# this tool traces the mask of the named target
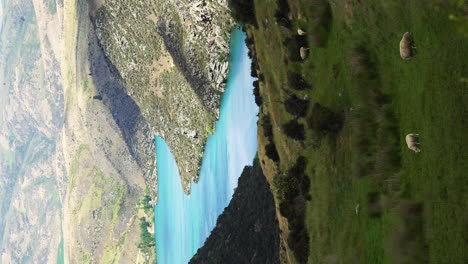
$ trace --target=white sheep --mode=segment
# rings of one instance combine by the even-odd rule
[[[421,151],[419,141],[419,134],[407,134],[405,138],[408,148],[416,152],[417,153]]]
[[[413,58],[415,54],[414,50],[416,47],[414,46],[414,42],[412,36],[413,35],[409,32],[405,32],[400,42],[400,54],[401,58],[407,60]]]

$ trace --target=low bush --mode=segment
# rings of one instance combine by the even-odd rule
[[[141,243],[137,246],[141,249],[144,250],[155,245],[154,238],[152,234],[148,232],[148,228],[150,225],[146,220],[146,218],[145,217],[141,217],[140,220],[140,235]]]
[[[289,72],[291,73],[288,73],[288,82],[291,88],[299,91],[311,89],[311,85],[304,79],[302,75],[293,72]]]
[[[287,38],[283,43],[284,46],[286,50],[287,58],[291,61],[302,61],[302,59],[300,55],[300,48],[303,47],[308,47],[308,45],[306,37],[304,36],[295,35],[295,36]]]
[[[306,263],[309,252],[309,237],[305,225],[305,216],[306,200],[310,200],[310,196],[309,192],[310,186],[310,182],[309,178],[305,173],[307,162],[305,156],[300,156],[297,160],[294,166],[289,169],[286,173],[279,174],[274,179],[274,185],[277,190],[277,198],[279,202],[279,209],[281,214],[288,219],[288,226],[290,233],[287,242],[299,263]]]
[[[255,10],[255,5],[253,0],[229,0],[228,4],[231,10],[232,16],[239,22],[256,26],[257,24]]]
[[[264,136],[270,139],[271,140],[273,136],[273,128],[271,123],[271,119],[269,115],[263,115],[261,122],[262,122],[262,126],[261,127],[263,128]]]
[[[271,159],[271,160],[275,162],[279,162],[280,158],[275,145],[273,142],[271,142],[265,146],[265,152],[267,157]]]
[[[301,141],[305,139],[305,129],[303,124],[297,123],[299,122],[295,119],[293,119],[282,126],[282,129],[285,134],[289,137]]]
[[[310,100],[306,99],[301,99],[296,96],[297,95],[292,95],[284,102],[285,110],[292,115],[297,118],[301,117],[305,117],[309,108],[309,106]]]

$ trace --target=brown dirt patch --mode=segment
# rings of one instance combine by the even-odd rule
[[[161,74],[166,71],[170,71],[173,66],[174,68],[174,63],[172,58],[170,55],[166,53],[157,60],[154,61],[151,67],[151,74],[150,78],[151,82],[150,90],[158,97],[164,99],[163,91],[161,86],[159,80]]]

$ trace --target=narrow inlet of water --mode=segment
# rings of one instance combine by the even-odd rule
[[[155,207],[155,228],[157,260],[161,264],[186,264],[203,244],[216,224],[217,218],[229,203],[231,199],[239,177],[245,165],[251,165],[257,151],[257,120],[258,108],[254,101],[252,79],[250,75],[251,61],[247,54],[248,50],[245,44],[246,34],[239,29],[235,29],[231,34],[229,72],[226,90],[221,101],[220,119],[216,124],[215,134],[209,137],[205,148],[199,179],[199,183],[191,185],[191,196],[184,195],[177,166],[168,146],[161,138],[157,137],[156,142],[158,181],[158,203]]]

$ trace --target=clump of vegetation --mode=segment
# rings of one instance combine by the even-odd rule
[[[296,119],[293,119],[283,125],[282,128],[283,131],[287,136],[296,140],[300,140],[301,141],[305,139],[305,132],[304,125],[299,123]]]
[[[230,0],[229,3],[228,3],[232,13],[232,15],[238,22],[253,25],[257,25],[255,10],[255,6],[254,1],[250,0]]]
[[[275,14],[275,18],[278,24],[286,28],[291,28],[292,24],[289,18],[290,14],[290,9],[289,4],[287,0],[278,0],[277,3],[278,7],[276,12]]]
[[[255,78],[258,77],[257,71],[259,70],[258,62],[256,58],[256,56],[252,55],[251,60],[252,58],[251,67],[251,76]],[[251,54],[255,54],[253,47],[249,49],[249,53]]]
[[[279,162],[280,159],[279,156],[278,152],[274,143],[272,141],[265,146],[265,152],[267,157],[271,159],[271,160],[275,162]]]
[[[143,252],[149,252],[149,248],[151,248],[155,246],[155,241],[154,236],[150,233],[149,233],[147,228],[151,226],[149,222],[147,222],[145,217],[141,217],[140,220],[140,237],[141,241],[138,246]]]
[[[295,35],[286,39],[283,43],[284,46],[286,50],[287,59],[294,62],[302,61],[302,59],[300,55],[300,49],[303,47],[308,47],[307,39],[306,36]]]
[[[305,156],[300,156],[297,160],[294,166],[290,168],[287,172],[277,175],[274,179],[274,185],[278,191],[276,193],[279,204],[280,213],[288,219],[290,234],[287,240],[289,246],[293,251],[295,256],[300,263],[306,263],[308,257],[309,239],[305,224],[305,215],[306,201],[311,199],[309,192],[310,186],[310,181],[305,172],[307,164]]]
[[[149,215],[154,209],[152,205],[151,204],[151,198],[150,196],[146,194],[146,196],[145,194],[141,200],[141,203],[142,207],[147,215]]]
[[[273,136],[273,128],[271,123],[271,119],[269,115],[266,114],[262,116],[261,122],[265,137],[271,139]]]
[[[307,90],[311,89],[311,85],[307,82],[301,74],[298,74],[294,72],[289,72],[288,75],[288,82],[291,88],[292,88],[299,91]]]
[[[312,113],[308,119],[308,126],[319,134],[324,134],[329,132],[334,133],[340,131],[344,123],[344,119],[342,115],[334,112],[328,108],[323,106],[319,103],[315,103],[312,110]]]
[[[309,108],[309,106],[310,100],[306,98],[307,99],[301,99],[299,98],[295,95],[291,95],[285,102],[284,100],[284,105],[287,112],[294,116],[296,118],[305,117]]]
[[[257,80],[256,79],[253,83],[254,88],[253,93],[255,97],[255,103],[259,106],[261,106],[263,102],[263,99],[260,94],[259,81]]]

